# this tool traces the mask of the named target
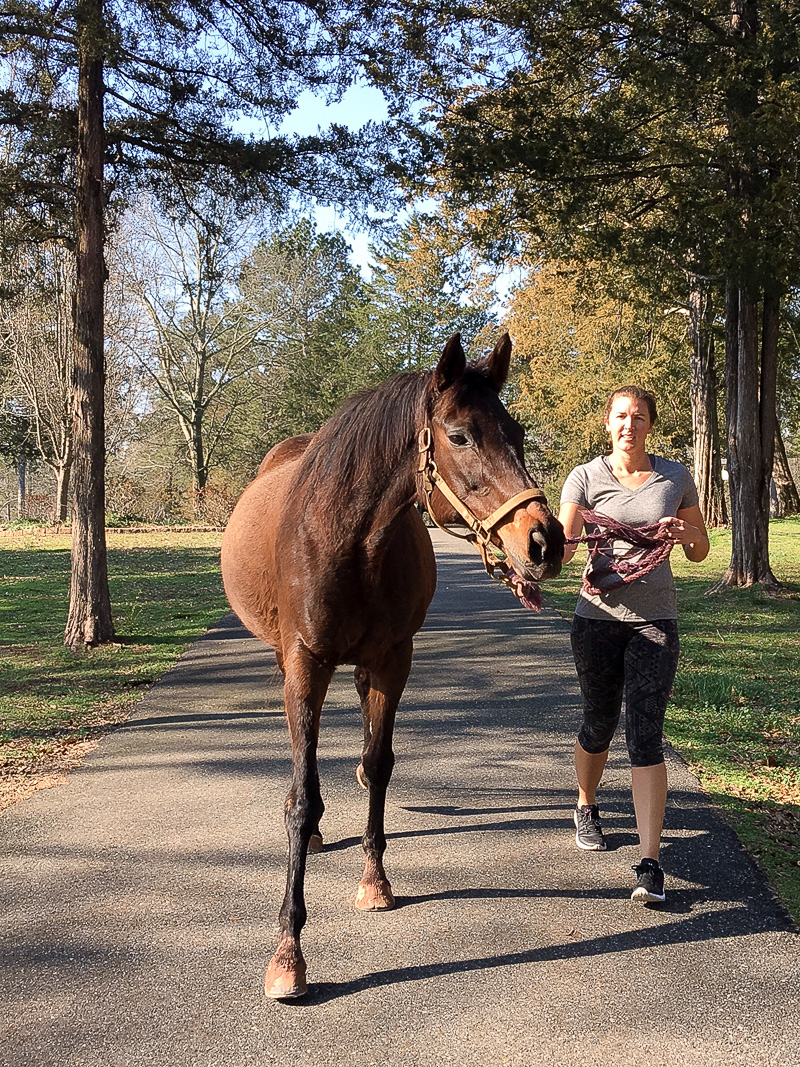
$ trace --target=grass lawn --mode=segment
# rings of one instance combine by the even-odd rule
[[[708,794],[729,820],[750,852],[759,860],[769,879],[795,918],[800,923],[800,519],[775,520],[770,526],[770,552],[773,571],[786,588],[784,595],[769,598],[757,589],[731,590],[707,596],[707,590],[726,568],[730,558],[730,531],[712,531],[710,554],[702,564],[689,564],[678,549],[672,555],[678,593],[682,659],[665,727],[669,739],[699,777]],[[580,584],[580,562],[578,554],[559,579],[545,586],[545,601],[571,618]]]
[[[220,533],[160,532],[143,534],[108,533],[110,585],[118,643],[75,656],[62,645],[68,603],[70,535],[40,536],[27,530],[0,537],[0,808],[29,793],[34,786],[52,782],[59,771],[73,765],[106,727],[123,719],[145,690],[171,666],[185,648],[223,614],[227,607],[219,570]]]

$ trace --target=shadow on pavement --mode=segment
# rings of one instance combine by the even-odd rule
[[[635,951],[664,945],[702,942],[786,929],[775,916],[759,917],[746,907],[705,912],[701,915],[660,926],[581,941],[571,942],[492,957],[468,959],[380,971],[349,982],[335,983],[325,982],[313,984],[306,998],[295,1003],[297,1007],[312,1007],[382,986],[424,981],[436,977],[525,965],[544,964],[555,961]]]

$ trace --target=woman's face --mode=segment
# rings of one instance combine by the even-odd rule
[[[605,428],[609,432],[614,450],[632,453],[643,452],[646,438],[652,428],[648,407],[644,401],[625,396],[617,396],[614,400],[610,411],[605,421]]]

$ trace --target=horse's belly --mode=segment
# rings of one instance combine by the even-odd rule
[[[300,457],[295,460],[263,474],[247,487],[232,514],[223,536],[221,552],[221,563],[224,588],[230,604],[244,626],[259,639],[277,649],[281,648],[277,582],[275,562],[275,531],[282,512],[286,492]]]

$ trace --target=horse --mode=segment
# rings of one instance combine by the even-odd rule
[[[307,854],[323,848],[319,824],[324,811],[316,755],[323,700],[336,667],[351,663],[363,718],[364,742],[356,777],[369,794],[367,823],[362,842],[366,862],[354,903],[359,910],[385,910],[395,905],[385,866],[384,802],[394,762],[392,739],[395,715],[411,667],[414,635],[422,625],[435,590],[436,566],[430,537],[415,503],[423,500],[438,524],[466,523],[504,552],[520,578],[531,584],[560,573],[565,535],[523,463],[523,430],[504,407],[498,394],[507,380],[512,346],[505,333],[487,358],[467,365],[459,334],[453,334],[434,370],[399,373],[374,389],[356,394],[316,433],[284,440],[269,452],[232,513],[222,541],[222,572],[227,598],[244,626],[273,649],[284,680],[284,702],[292,749],[291,787],[284,807],[289,853],[286,891],[279,914],[280,938],[263,980],[266,996],[282,1000],[307,992],[306,965],[299,940],[307,915],[303,889]]]

